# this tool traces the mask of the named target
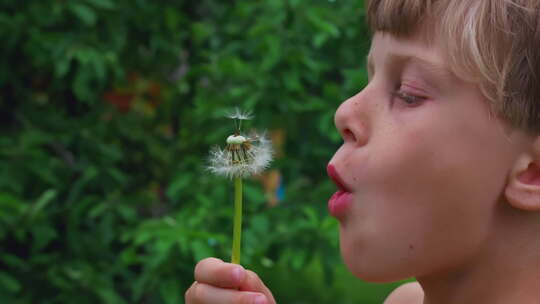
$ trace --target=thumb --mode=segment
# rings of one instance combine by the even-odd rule
[[[267,298],[269,304],[274,304],[276,303],[273,296],[271,292],[265,285],[256,273],[250,270],[245,269],[246,275],[243,281],[240,285],[239,290],[244,291],[259,292],[264,294]]]

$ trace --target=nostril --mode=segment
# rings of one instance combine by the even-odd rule
[[[346,128],[342,130],[342,135],[345,142],[350,141],[355,142],[356,140],[356,138],[354,134],[350,129]]]

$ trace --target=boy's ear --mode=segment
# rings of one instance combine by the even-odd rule
[[[515,208],[530,211],[540,211],[540,137],[536,137],[531,147],[531,150],[519,157],[514,165],[505,190],[505,195],[509,204]]]

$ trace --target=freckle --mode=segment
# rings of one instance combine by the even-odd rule
[[[411,244],[410,243],[409,248],[410,250],[414,250],[414,246]]]
[[[353,177],[353,181],[357,181],[357,178],[355,177]]]

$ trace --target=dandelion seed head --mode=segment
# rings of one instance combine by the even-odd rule
[[[247,140],[244,136],[238,135],[231,135],[227,138],[226,143],[229,144],[242,144],[246,142]]]
[[[241,135],[241,120],[251,119],[252,115],[250,112],[243,112],[237,108],[228,117],[235,120],[236,132],[225,140],[227,145],[224,149],[216,146],[211,149],[207,169],[214,174],[231,178],[239,177],[243,178],[260,173],[269,166],[272,159],[273,151],[271,143],[265,133],[259,135],[253,131],[249,136]]]
[[[245,150],[245,154],[240,154],[244,152],[237,152],[240,150],[232,150],[229,148],[223,148],[216,146],[211,149],[207,169],[214,174],[231,178],[239,177],[244,178],[261,173],[265,169],[268,167],[272,159],[273,151],[270,140],[264,135],[257,135],[257,139],[246,138],[250,143],[249,149]]]

